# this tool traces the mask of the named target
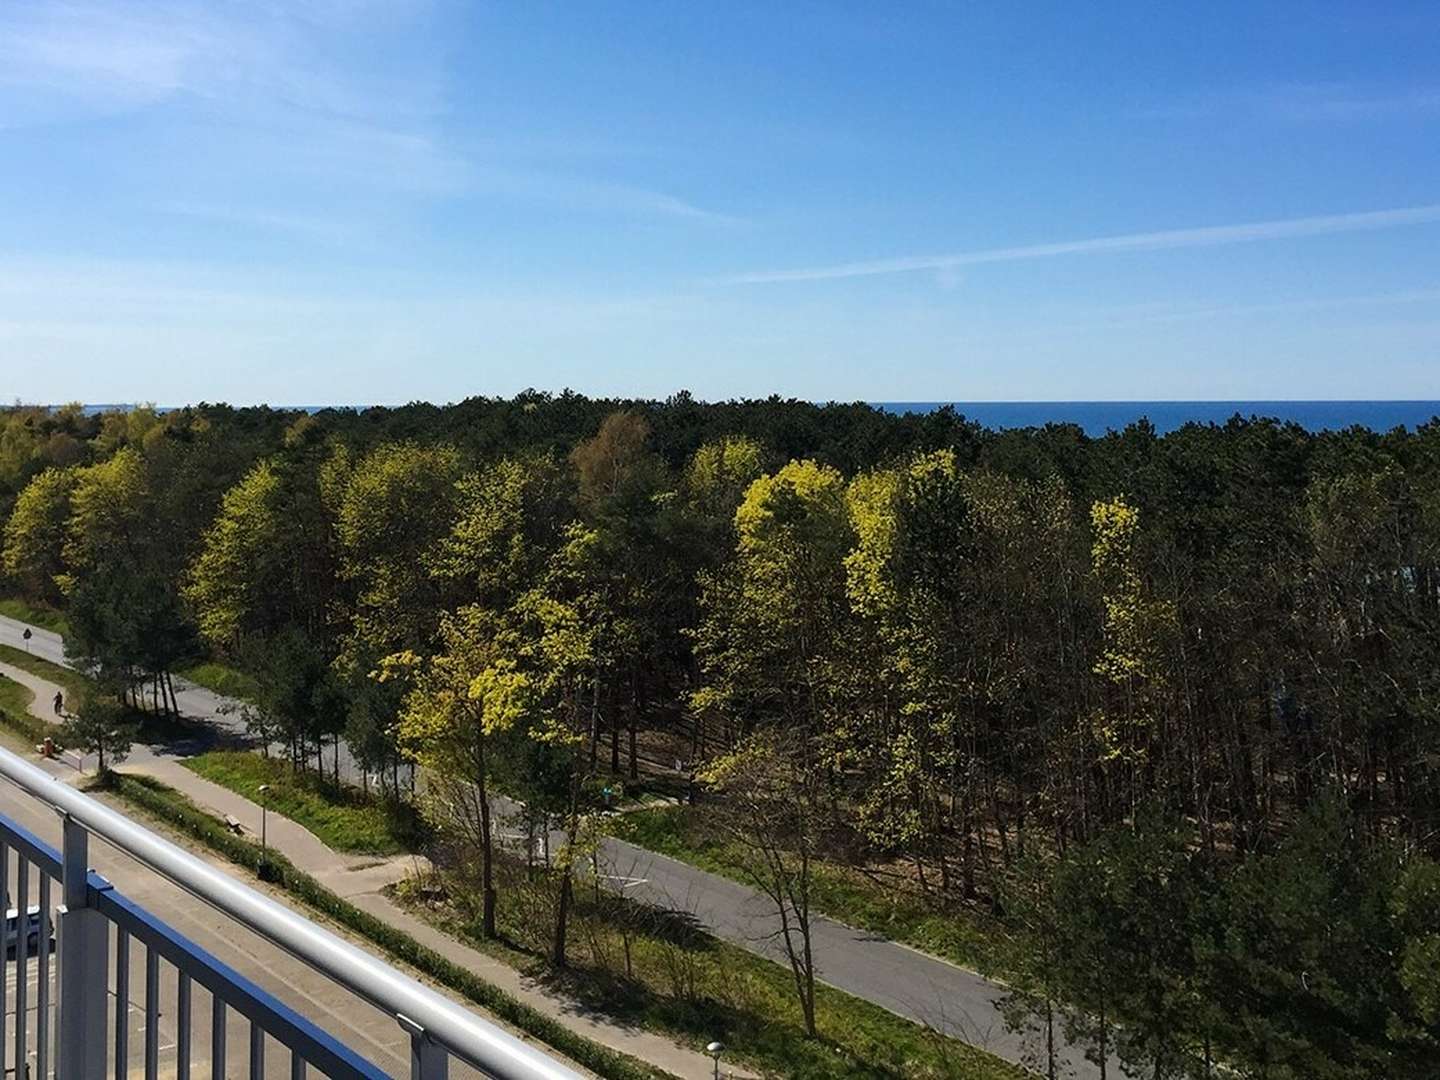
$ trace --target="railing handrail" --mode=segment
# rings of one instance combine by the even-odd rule
[[[466,1063],[499,1080],[579,1080],[579,1074],[492,1023],[481,1018],[278,903],[31,764],[0,747],[0,774],[24,791],[83,826],[86,830],[321,972],[345,988],[408,1025],[421,1029],[426,1037]]]

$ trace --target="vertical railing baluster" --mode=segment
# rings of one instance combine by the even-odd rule
[[[128,1080],[128,1039],[130,937],[126,930],[116,927],[116,978],[114,1032],[114,1080]]]
[[[306,1070],[306,1063],[304,1059],[297,1050],[292,1049],[291,1054],[291,1080],[305,1080]]]
[[[252,1020],[250,1024],[250,1049],[249,1056],[250,1076],[251,1080],[264,1080],[264,1030],[259,1024]]]
[[[446,1080],[448,1072],[448,1052],[444,1046],[430,1039],[422,1026],[402,1015],[396,1018],[400,1025],[410,1036],[411,1080]]]
[[[189,975],[182,971],[178,973],[177,994],[176,1080],[190,1080],[191,1033],[191,980]]]
[[[43,1080],[49,1076],[50,1054],[50,1006],[51,938],[50,915],[51,878],[41,870],[39,877],[39,915],[37,976],[36,1051],[37,1076]]]
[[[15,1065],[17,1078],[22,1076],[28,1060],[27,1032],[29,953],[28,901],[29,897],[29,865],[23,854],[17,850],[17,874],[16,971],[16,1034]]]
[[[147,945],[146,952],[146,996],[145,1019],[145,1080],[157,1080],[158,1072],[159,1033],[158,1029],[159,1011],[159,959],[154,949]]]
[[[87,830],[67,814],[62,821],[63,838],[61,880],[63,902],[57,922],[57,950],[59,970],[57,999],[58,1039],[54,1057],[59,1058],[57,1072],[68,1080],[105,1080],[107,987],[109,983],[108,928],[105,918],[91,905]],[[49,918],[48,898],[41,904]]]
[[[212,991],[211,1073],[213,1080],[224,1080],[226,1073],[226,1006],[223,998],[219,994]]]
[[[10,897],[9,850],[7,845],[0,843],[0,893],[4,898],[7,919],[10,906]],[[7,958],[7,977],[0,980],[0,1067],[3,1067],[6,1047],[5,1029],[6,1025],[6,1009],[8,1002],[8,955]],[[9,947],[8,943],[0,943],[0,951],[8,952]],[[17,914],[17,933],[19,925]]]

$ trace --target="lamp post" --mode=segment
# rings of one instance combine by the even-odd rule
[[[725,1048],[721,1042],[717,1041],[712,1041],[707,1045],[706,1050],[714,1060],[714,1076],[715,1080],[719,1080],[719,1059]]]
[[[271,787],[267,784],[261,784],[257,790],[261,797],[262,817],[262,849],[261,872],[262,877],[266,875],[268,864],[268,838],[267,834],[268,816],[268,794]]]

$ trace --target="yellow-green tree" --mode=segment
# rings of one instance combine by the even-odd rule
[[[66,595],[70,628],[66,641],[67,654],[122,686],[135,689],[144,678],[153,678],[155,707],[162,708],[161,693],[170,667],[191,649],[188,627],[180,602],[169,548],[164,543],[165,524],[156,513],[156,501],[143,456],[134,447],[125,446],[106,461],[76,470],[63,549],[65,571],[58,580]],[[171,708],[168,693],[163,708]]]
[[[438,651],[427,660],[410,651],[386,658],[386,674],[409,673],[409,686],[396,727],[397,742],[403,755],[426,770],[426,812],[438,827],[457,832],[481,852],[482,928],[487,938],[496,936],[496,902],[492,816],[489,796],[493,739],[513,730],[527,731],[535,719],[536,691],[529,674],[521,668],[512,649],[506,649],[506,633],[494,615],[472,605],[441,617]]]
[[[1093,669],[1100,682],[1100,704],[1095,714],[1092,729],[1102,765],[1128,785],[1129,810],[1140,795],[1138,784],[1153,754],[1164,716],[1167,673],[1164,660],[1175,628],[1174,602],[1153,597],[1142,576],[1138,546],[1140,535],[1140,512],[1122,497],[1096,502],[1091,506],[1092,571],[1100,593],[1103,613],[1103,641]]]
[[[201,553],[190,569],[185,595],[195,611],[199,630],[208,641],[224,649],[237,646],[246,630],[273,623],[266,610],[289,599],[285,586],[293,582],[285,567],[292,553],[282,516],[281,479],[275,464],[269,460],[261,462],[223,496],[219,511],[204,537]]]
[[[559,459],[548,454],[527,458],[506,458],[468,474],[458,480],[456,517],[452,528],[430,557],[430,572],[493,611],[505,611],[539,580],[552,553],[560,544],[564,527],[573,513],[573,484]]]
[[[47,468],[31,479],[19,495],[4,530],[3,572],[14,581],[28,598],[48,604],[57,604],[62,598],[58,582],[64,571],[63,554],[67,522],[70,515],[70,494],[75,482],[74,469]]]
[[[775,473],[753,481],[735,515],[736,547],[732,560],[702,581],[703,618],[694,636],[707,681],[691,700],[699,713],[716,712],[733,731],[746,732],[770,723],[797,724],[818,732],[833,713],[834,688],[843,668],[837,663],[850,613],[845,591],[845,559],[853,539],[845,482],[839,471],[812,461],[793,461]]]
[[[401,702],[397,683],[382,683],[370,677],[385,656],[406,651],[428,655],[447,600],[446,585],[429,571],[436,551],[451,531],[462,463],[454,447],[407,442],[383,444],[354,462],[344,453],[331,458],[321,470],[320,483],[335,519],[341,620],[345,624],[336,665],[346,680],[351,706],[347,737],[351,750],[370,769],[398,771],[398,759],[389,730]]]

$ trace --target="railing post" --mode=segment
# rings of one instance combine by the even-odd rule
[[[108,925],[103,915],[88,904],[88,832],[67,814],[63,824],[62,905],[57,920],[59,962],[57,1075],[64,1080],[104,1080],[107,1072],[106,1047],[108,960]]]
[[[403,1015],[398,1015],[397,1020],[402,1028],[411,1036],[411,1080],[446,1080],[448,1073],[448,1053],[445,1047],[430,1039],[422,1026]]]

